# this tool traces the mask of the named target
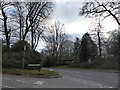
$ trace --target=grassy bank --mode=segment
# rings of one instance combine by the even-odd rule
[[[83,68],[75,67],[70,67],[69,65],[67,66],[58,66],[53,68],[60,69],[66,69],[79,70],[87,70],[98,71],[102,71],[115,72],[120,72],[118,70],[114,69],[109,69],[97,68],[89,68],[91,69],[87,68]]]
[[[18,75],[22,75],[36,77],[46,78],[59,77],[60,76],[59,73],[58,73],[54,71],[44,70],[40,70],[40,72],[37,70],[32,70],[18,69],[13,68],[9,69],[8,68],[6,69],[2,69],[3,74],[7,74]]]

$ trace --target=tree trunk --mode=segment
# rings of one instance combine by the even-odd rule
[[[34,40],[34,33],[32,28],[31,30],[31,49],[34,49],[34,42],[33,44]]]
[[[7,50],[8,49],[10,48],[10,41],[9,40],[10,38],[8,34],[9,34],[7,27],[7,16],[6,16],[4,11],[3,8],[1,9],[2,13],[4,22],[4,30],[6,31],[4,31],[6,39]]]
[[[22,33],[22,29],[21,18],[19,19],[20,23],[20,32],[19,39],[22,40],[22,36],[21,38]]]
[[[102,48],[101,47],[101,43],[100,32],[97,32],[98,40],[99,52],[99,56],[101,57]]]

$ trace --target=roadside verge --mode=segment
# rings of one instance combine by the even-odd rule
[[[7,68],[6,70],[6,68],[2,70],[2,73],[5,74],[20,75],[27,76],[39,78],[58,78],[62,76],[58,73],[54,71],[47,70],[43,70],[43,69],[39,71],[37,70],[30,70],[20,69],[10,68],[12,69],[8,68],[10,69]]]

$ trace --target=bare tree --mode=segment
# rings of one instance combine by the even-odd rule
[[[27,3],[26,4],[27,12],[28,12],[25,19],[25,25],[26,23],[25,31],[23,36],[23,40],[24,40],[28,32],[31,31],[31,37],[32,43],[31,41],[32,47],[33,49],[34,44],[33,46],[34,40],[33,42],[34,38],[35,31],[38,27],[40,22],[41,22],[47,18],[49,17],[53,7],[53,3],[51,2],[29,2]]]
[[[44,33],[43,33],[46,29],[46,27],[42,21],[40,24],[39,22],[39,26],[34,30],[32,38],[33,38],[31,41],[32,45],[32,49],[36,49],[37,46],[39,42],[39,40],[43,38],[44,40]],[[32,35],[32,32],[31,33]]]
[[[22,40],[23,33],[24,31],[23,32],[24,29],[25,17],[24,18],[25,12],[25,8],[24,10],[25,7],[23,2],[14,2],[14,6],[16,10],[16,12],[14,12],[13,17],[14,19],[15,17],[17,24],[18,22],[19,28],[19,40]]]
[[[61,22],[55,22],[55,24],[49,28],[49,32],[47,38],[46,36],[46,41],[47,47],[48,45],[51,50],[52,50],[51,54],[52,52],[52,56],[54,60],[54,65],[55,67],[60,59],[59,56],[61,56],[62,52],[62,48],[64,47],[65,42],[67,38],[67,36],[64,31],[64,27],[63,29],[64,25],[64,24],[59,23]]]
[[[80,15],[84,15],[89,16],[87,15],[92,16],[96,16],[99,12],[100,15],[104,17],[103,20],[108,17],[111,16],[115,19],[119,26],[120,24],[120,20],[119,22],[118,14],[120,14],[119,11],[120,7],[120,3],[118,2],[113,2],[109,1],[105,2],[106,1],[102,2],[98,2],[97,0],[94,0],[94,2],[85,2],[81,9],[80,10],[79,16]]]
[[[102,39],[101,41],[102,37],[101,39],[102,33],[103,26],[102,28],[102,26],[100,17],[96,17],[96,18],[95,22],[98,22],[94,24],[94,27],[92,28],[95,28],[90,30],[92,34],[90,35],[93,35],[95,38],[97,35],[97,43],[98,47],[99,51],[98,49],[99,53],[99,56],[103,55],[102,54]]]
[[[8,3],[4,1],[0,1],[0,8],[3,19],[2,17],[1,19],[3,23],[3,30],[1,30],[5,36],[7,48],[9,49],[10,47],[10,36],[11,28],[8,29],[8,23],[7,25],[8,20],[7,22],[8,18],[6,11],[11,4],[10,2]]]
[[[18,20],[19,28],[19,36],[20,40],[25,40],[27,35],[28,35],[29,32],[29,34],[31,39],[31,43],[30,41],[32,49],[35,49],[37,47],[40,37],[42,33],[45,29],[44,22],[45,24],[45,20],[49,18],[51,13],[53,10],[53,6],[54,6],[52,2],[46,2],[41,1],[39,2],[15,2],[14,5],[17,10],[15,11],[17,12],[16,15],[16,19]]]

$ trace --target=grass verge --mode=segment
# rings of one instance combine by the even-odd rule
[[[6,69],[2,69],[3,74],[7,74],[18,75],[22,75],[34,77],[43,78],[55,78],[60,77],[59,73],[58,73],[54,71],[44,70],[40,70],[40,72],[37,70],[32,70],[18,69],[12,68],[10,69],[6,68],[8,69],[4,68]]]
[[[96,68],[89,68],[91,69],[87,68],[83,68],[75,67],[70,67],[69,65],[67,66],[58,66],[53,68],[60,69],[65,69],[78,70],[87,70],[96,71],[100,71],[113,72],[120,72],[120,71],[119,71],[115,69],[108,69]]]

